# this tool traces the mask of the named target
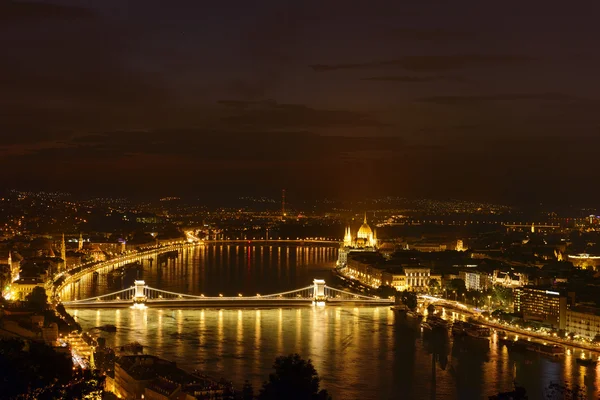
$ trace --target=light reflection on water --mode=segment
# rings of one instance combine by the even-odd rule
[[[273,360],[279,355],[297,352],[306,358],[312,359],[322,379],[322,385],[337,399],[442,399],[485,398],[500,391],[510,390],[514,381],[526,387],[530,398],[544,398],[544,388],[552,381],[585,384],[594,398],[600,385],[600,368],[581,367],[574,361],[582,352],[574,349],[560,361],[532,353],[515,353],[498,344],[496,335],[490,344],[449,339],[440,343],[422,334],[418,325],[399,321],[388,307],[333,307],[327,306],[281,309],[186,309],[182,310],[156,309],[135,310],[129,309],[73,310],[85,329],[110,323],[117,326],[117,333],[105,334],[109,345],[120,346],[136,340],[147,346],[147,352],[172,360],[187,368],[197,368],[216,378],[230,379],[240,388],[248,378],[257,390],[271,371]],[[315,278],[332,279],[329,271],[337,256],[336,248],[278,246],[215,245],[187,251],[160,268],[144,263],[143,277],[150,286],[173,291],[207,295],[265,294],[306,286]],[[96,283],[89,275],[65,290],[63,296],[89,297],[113,291],[103,271]],[[436,366],[433,370],[431,351],[441,351],[435,354]],[[461,315],[452,313],[453,318],[464,319]],[[130,286],[126,279],[122,286]]]
[[[444,339],[441,354],[436,354],[435,383],[433,388],[431,351],[437,352],[434,340],[422,335],[417,326],[397,321],[389,308],[307,307],[292,309],[251,309],[161,310],[157,309],[135,310],[130,309],[74,310],[84,328],[105,324],[116,324],[117,333],[105,334],[109,345],[121,346],[132,341],[138,341],[147,346],[147,352],[175,361],[183,367],[199,369],[216,378],[226,377],[240,387],[247,378],[258,388],[271,371],[272,362],[278,355],[299,352],[303,357],[312,359],[322,379],[322,385],[337,398],[393,399],[400,393],[407,399],[435,398],[442,399],[483,398],[494,393],[511,389],[513,380],[527,388],[531,398],[541,398],[545,386],[552,381],[558,382],[566,380],[574,384],[584,384],[595,393],[598,387],[598,375],[595,369],[576,366],[574,356],[566,356],[563,362],[532,353],[512,353],[492,340],[491,343]],[[441,366],[443,357],[448,360],[444,370]]]

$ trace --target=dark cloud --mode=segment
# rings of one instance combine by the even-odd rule
[[[360,80],[369,81],[398,82],[407,83],[423,83],[444,81],[453,82],[465,82],[464,78],[453,76],[377,76],[373,77],[363,78]]]
[[[12,1],[10,0],[4,0],[0,2],[0,21],[4,23],[10,23],[24,20],[39,19],[70,19],[91,18],[95,15],[87,9],[77,7],[61,5],[49,3]]]
[[[399,28],[388,31],[388,34],[390,34],[396,39],[423,41],[439,41],[468,39],[474,36],[473,32],[459,31],[454,31],[442,29],[426,29],[404,28]]]
[[[526,63],[531,61],[530,57],[514,55],[495,55],[473,54],[467,54],[463,55],[452,55],[446,56],[442,55],[428,56],[407,56],[398,59],[348,64],[317,64],[309,66],[316,72],[324,72],[337,70],[354,69],[398,68],[413,71],[443,71],[463,68],[478,67],[488,67]]]
[[[274,101],[246,102],[242,101],[220,101],[231,111],[220,120],[228,126],[247,126],[255,128],[270,128],[277,129],[294,128],[337,127],[343,126],[364,127],[376,127],[385,125],[365,113],[343,110],[327,110],[312,108],[308,106],[296,104],[281,104]]]
[[[8,19],[7,23],[0,23],[0,47],[3,53],[0,65],[0,131],[3,143],[42,141],[65,137],[65,132],[87,129],[94,126],[98,129],[125,125],[134,120],[140,121],[143,114],[155,115],[157,110],[163,107],[169,96],[157,77],[132,67],[127,59],[130,49],[131,36],[125,27],[106,20],[87,10],[44,3],[3,2],[0,7],[10,12],[2,17]]]
[[[445,105],[470,105],[491,102],[498,102],[502,101],[506,102],[534,100],[557,102],[570,102],[577,101],[577,99],[567,95],[559,93],[507,93],[505,94],[486,95],[464,96],[438,96],[424,97],[417,100],[419,101],[429,103]]]

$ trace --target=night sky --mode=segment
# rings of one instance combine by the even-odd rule
[[[0,0],[0,181],[4,187],[59,190],[98,195],[166,195],[189,194],[208,197],[252,194],[275,195],[284,187],[295,198],[331,197],[353,199],[386,195],[473,199],[515,203],[528,202],[595,204],[600,198],[598,151],[600,144],[600,30],[598,1],[284,1],[165,1],[81,0],[28,3]]]

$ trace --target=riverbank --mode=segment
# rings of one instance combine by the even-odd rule
[[[435,304],[442,303],[444,307],[454,311],[477,319],[477,323],[497,330],[510,332],[523,337],[556,344],[580,350],[591,351],[600,354],[600,346],[586,343],[574,340],[563,339],[553,335],[548,335],[534,332],[530,330],[522,329],[506,323],[500,323],[489,317],[482,316],[482,312],[462,303],[433,296],[425,295],[419,295],[420,301],[424,302],[428,301]],[[369,293],[375,290],[375,289],[343,274],[341,270],[337,268],[332,272],[341,279],[349,283],[351,288],[361,287],[365,292]]]
[[[434,304],[443,303],[442,307],[448,308],[460,313],[467,314],[475,318],[478,324],[483,325],[501,331],[509,332],[525,338],[529,338],[581,350],[591,351],[600,354],[600,346],[592,344],[584,343],[578,341],[565,339],[549,334],[538,333],[533,331],[516,327],[507,323],[502,323],[489,317],[484,317],[482,313],[471,309],[464,304],[430,296],[423,297],[430,300],[436,299]]]
[[[51,286],[54,293],[59,293],[66,286],[86,275],[104,268],[116,268],[127,264],[145,259],[150,259],[163,253],[198,245],[200,243],[194,242],[190,243],[186,242],[180,242],[175,244],[156,247],[139,251],[133,251],[129,253],[121,255],[112,259],[100,262],[93,262],[73,267],[67,271],[57,274],[51,282]]]

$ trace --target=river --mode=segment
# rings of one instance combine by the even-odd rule
[[[496,343],[495,335],[491,340],[454,340],[448,336],[430,337],[423,333],[418,325],[397,317],[388,307],[311,307],[262,309],[131,309],[71,310],[85,329],[106,324],[117,325],[117,333],[103,333],[109,345],[119,346],[136,340],[147,347],[147,352],[175,361],[184,368],[199,369],[214,377],[232,380],[239,387],[248,379],[257,390],[271,371],[273,360],[279,355],[293,353],[312,359],[326,389],[337,399],[477,399],[511,389],[514,381],[527,388],[530,398],[544,398],[544,389],[551,381],[585,385],[589,396],[597,398],[600,385],[600,368],[588,368],[575,364],[575,358],[581,353],[569,351],[566,356],[558,360],[533,353],[513,353]],[[83,298],[113,291],[131,285],[128,281],[140,276],[152,287],[187,293],[213,295],[272,293],[306,286],[315,278],[334,279],[330,271],[337,257],[337,249],[330,247],[279,245],[215,245],[190,248],[163,266],[144,264],[143,272],[132,271],[121,280],[109,282],[104,271],[95,279],[91,274],[64,289],[62,296]]]

